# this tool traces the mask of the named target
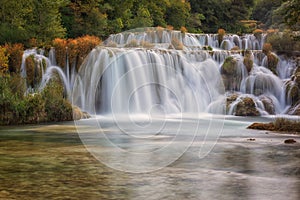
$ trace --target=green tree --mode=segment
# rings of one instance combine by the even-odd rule
[[[148,9],[144,7],[139,7],[139,8],[136,15],[132,20],[130,24],[130,28],[146,27],[150,27],[153,26],[153,20]]]
[[[186,26],[188,20],[190,16],[190,4],[187,2],[180,0],[170,0],[170,6],[167,8],[166,13],[166,20],[167,24],[174,26],[175,29],[178,29],[183,26]]]
[[[33,8],[33,0],[1,0],[0,7],[0,44],[11,42],[15,43],[16,42],[23,42],[23,41],[28,39],[30,34],[27,29],[27,25],[29,21],[27,21],[31,18],[28,16],[32,16]]]
[[[43,42],[49,42],[53,40],[54,38],[59,37],[64,37],[66,33],[66,31],[61,22],[61,14],[59,10],[62,7],[66,5],[67,1],[65,0],[55,0],[57,1],[49,0],[34,0],[33,5],[33,16],[31,20],[29,21],[27,29],[28,30],[30,31],[31,37],[34,37],[38,39],[38,41]]]
[[[257,1],[253,9],[253,10],[251,18],[255,19],[255,20],[259,21],[264,25],[261,27],[266,29],[270,27],[274,24],[274,11],[278,8],[280,7],[284,0],[257,0]]]
[[[300,26],[300,0],[290,0],[285,2],[280,6],[280,7],[275,10],[274,15],[277,16],[281,16],[282,18],[282,22],[287,25],[287,26],[293,30],[299,30]]]
[[[104,12],[107,7],[107,3],[105,5],[103,0],[71,0],[69,4],[65,7],[60,10],[63,16],[62,18],[62,22],[65,26],[67,30],[67,36],[73,38],[82,36],[87,34],[96,36],[101,37],[106,35],[107,27],[107,16],[102,10],[103,8]]]

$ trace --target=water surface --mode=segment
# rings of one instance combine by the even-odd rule
[[[197,136],[190,148],[174,162],[158,170],[146,173],[127,173],[110,168],[100,162],[88,152],[79,137],[73,122],[54,124],[30,126],[1,127],[0,132],[0,199],[282,199],[289,200],[300,199],[300,136],[278,134],[264,131],[245,130],[245,126],[258,119],[232,117],[226,119],[221,134],[209,154],[203,158],[199,158],[199,145],[203,138]],[[137,150],[147,150],[157,143],[162,144],[172,133],[172,127],[168,131],[162,132],[156,139],[150,140],[146,146],[131,147],[137,144],[132,140],[116,140],[122,148]],[[118,128],[113,125],[110,120],[103,120],[101,125],[106,135],[113,135],[112,140],[123,137],[121,132],[117,133]],[[184,144],[188,137],[189,129],[185,128],[178,143],[179,146]],[[299,143],[291,145],[284,144],[284,139],[293,138]],[[109,146],[97,144],[97,148],[109,153]],[[207,144],[215,141],[215,137],[206,137]],[[185,119],[185,123],[194,119]],[[151,134],[151,130],[147,129],[147,134]],[[124,122],[123,127],[126,127],[126,122]],[[175,128],[177,122],[173,122]],[[173,152],[169,152],[171,157]],[[87,124],[91,121],[87,120]]]

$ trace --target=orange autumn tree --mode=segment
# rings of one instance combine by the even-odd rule
[[[5,47],[0,46],[0,77],[6,75],[6,74],[8,71],[8,58],[9,56],[7,55],[7,51]]]
[[[75,66],[77,70],[78,69],[82,63],[84,59],[88,54],[91,50],[101,43],[101,39],[95,36],[86,35],[86,36],[79,37],[74,39],[67,39],[69,40],[57,38],[52,41],[52,44],[55,49],[56,58],[57,62],[57,65],[64,67],[66,63],[66,55],[68,55],[69,62],[70,66],[71,67]]]

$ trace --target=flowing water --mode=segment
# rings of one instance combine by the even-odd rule
[[[266,66],[267,58],[261,51],[265,40],[265,34],[258,38],[251,34],[242,36],[226,35],[221,42],[216,34],[193,34],[157,29],[143,29],[112,35],[102,44],[92,50],[78,71],[70,67],[67,60],[63,70],[56,65],[54,48],[49,53],[49,58],[35,50],[25,51],[21,68],[22,77],[26,77],[26,57],[33,56],[36,61],[36,68],[42,71],[42,79],[38,87],[41,91],[51,78],[58,74],[65,86],[69,99],[83,110],[89,112],[94,118],[80,121],[32,126],[8,127],[0,127],[0,199],[292,199],[300,199],[300,137],[293,135],[283,135],[261,131],[246,130],[246,128],[252,121],[268,121],[273,120],[262,103],[262,98],[268,98],[273,106],[275,114],[284,113],[290,105],[284,83],[293,72],[295,65],[287,60],[278,57],[279,63],[276,68],[277,76]],[[257,108],[264,117],[258,118],[225,116],[224,114],[234,115],[235,107],[245,96],[253,99]],[[228,88],[224,86],[220,68],[230,55],[236,60],[235,79]],[[250,57],[254,64],[252,70],[248,72],[243,62],[246,49],[250,50]],[[226,96],[234,92],[240,96],[227,108]],[[284,144],[284,139],[295,138],[297,144]],[[237,45],[241,51],[227,51]],[[202,50],[209,45],[213,50]]]
[[[88,152],[89,147],[83,145],[72,121],[58,124],[12,127],[0,127],[0,199],[7,199],[278,199],[295,200],[300,198],[300,153],[300,136],[284,135],[262,131],[248,130],[244,128],[258,118],[242,118],[232,117],[226,118],[221,133],[217,127],[210,127],[210,134],[205,140],[205,145],[214,147],[204,156],[199,156],[200,151],[204,149],[201,134],[207,131],[207,125],[210,117],[201,117],[199,128],[197,134],[192,143],[181,156],[177,156],[177,151],[168,151],[169,157],[176,157],[174,161],[163,167],[156,170],[142,173],[129,173],[111,168],[106,165],[107,160],[99,161]],[[105,137],[118,146],[128,152],[133,151],[145,152],[154,147],[166,144],[178,128],[177,117],[170,118],[168,129],[160,134],[147,138],[147,143],[127,138],[125,134],[116,127],[115,122],[109,118],[99,117]],[[114,147],[89,132],[89,140],[100,141],[93,144],[87,144],[100,151],[115,163],[119,161],[122,165],[135,159],[129,154],[125,157],[114,155]],[[178,147],[185,146],[195,128],[191,126],[176,134],[181,138],[175,142]],[[144,136],[154,133],[161,120],[154,120],[153,126],[145,131]],[[77,129],[82,129],[90,124],[94,125],[93,119],[83,121],[80,127],[77,123]],[[187,117],[180,120],[184,124],[193,124],[196,119]],[[293,137],[299,144],[284,144],[283,140]],[[132,125],[125,121],[119,121],[124,129],[131,130]],[[157,158],[148,156],[143,161],[151,162]],[[269,118],[261,118],[260,121],[269,121]],[[223,119],[220,116],[214,120]]]

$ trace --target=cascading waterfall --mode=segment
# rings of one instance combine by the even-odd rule
[[[96,114],[119,113],[144,113],[150,112],[165,113],[200,112],[225,113],[226,99],[233,94],[238,95],[227,109],[227,114],[235,114],[236,107],[245,98],[251,98],[261,115],[283,113],[289,105],[284,82],[291,74],[296,67],[288,60],[278,57],[279,61],[276,69],[278,77],[266,65],[266,56],[261,52],[265,39],[265,34],[258,38],[251,34],[242,36],[234,35],[225,35],[220,45],[216,34],[198,34],[184,33],[157,28],[147,28],[111,35],[103,44],[93,49],[77,72],[74,67],[66,66],[65,72],[55,65],[55,50],[51,49],[46,70],[43,75],[41,87],[45,85],[55,71],[59,74],[66,88],[73,98],[73,104],[77,105],[85,111]],[[232,57],[236,63],[232,74],[222,73],[227,57]],[[250,70],[245,65],[246,53],[245,49],[249,49],[250,54],[247,58],[253,60],[253,65]],[[41,56],[36,51],[30,50],[25,52],[23,60],[29,55],[33,55],[37,58]],[[234,85],[228,88],[222,84],[227,75],[229,81],[234,80]],[[22,74],[26,77],[26,66],[22,65]],[[267,108],[269,102],[274,108],[274,113]],[[213,50],[202,50],[207,46],[211,46]],[[229,50],[236,46],[241,50]]]

